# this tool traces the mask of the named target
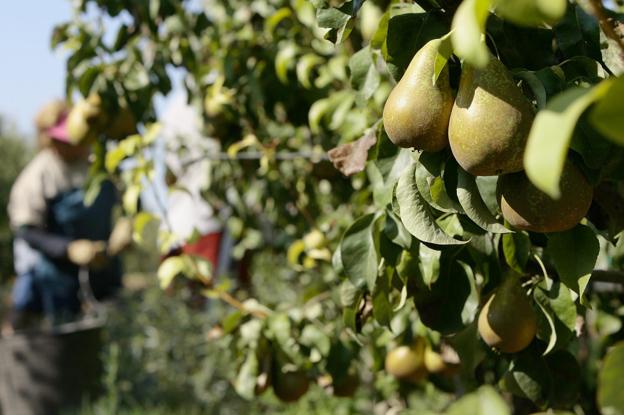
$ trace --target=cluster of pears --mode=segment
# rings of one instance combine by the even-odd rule
[[[567,164],[563,174],[560,200],[554,200],[533,186],[522,171],[524,150],[534,117],[534,109],[503,64],[492,55],[484,68],[474,68],[467,64],[463,67],[456,97],[451,87],[448,66],[444,67],[434,83],[435,64],[442,39],[434,39],[426,44],[416,53],[402,77],[388,97],[383,112],[384,127],[391,141],[397,146],[425,151],[438,151],[450,145],[451,151],[458,164],[467,172],[476,176],[502,175],[497,187],[503,215],[513,227],[539,232],[553,232],[566,230],[576,225],[587,213],[593,194],[592,188],[581,172],[571,163]]]
[[[485,343],[503,353],[515,353],[527,347],[532,341],[536,334],[537,328],[537,318],[528,298],[515,276],[508,276],[494,292],[480,312],[478,320],[478,331]]]
[[[385,371],[400,380],[413,383],[417,383],[424,379],[430,374],[445,374],[450,375],[454,373],[458,367],[456,363],[448,362],[437,352],[431,347],[423,337],[418,337],[409,345],[401,345],[389,351],[385,359]]]
[[[108,111],[104,104],[103,100],[99,94],[91,94],[85,99],[81,100],[74,105],[70,111],[67,118],[67,130],[70,141],[74,144],[92,141],[102,133],[108,138],[115,140],[120,140],[132,134],[136,133],[136,120],[132,111],[126,105],[121,105],[114,111]]]

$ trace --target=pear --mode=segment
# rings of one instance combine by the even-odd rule
[[[441,41],[436,38],[423,46],[413,58],[401,79],[391,92],[385,104],[383,112],[383,123],[389,138],[396,146],[427,151],[439,151],[448,145],[448,125],[453,103],[453,94],[450,87],[448,66],[445,66],[434,84],[433,79],[435,61]]]
[[[478,330],[481,337],[488,345],[505,353],[515,353],[527,347],[532,341],[536,334],[537,326],[537,321],[535,313],[524,291],[515,277],[510,276],[506,278],[482,309],[478,319]]]
[[[567,162],[564,166],[560,183],[561,197],[555,200],[534,186],[523,172],[503,176],[499,178],[497,185],[497,193],[502,214],[508,223],[517,229],[543,233],[564,231],[573,228],[588,213],[593,197],[593,189],[583,174],[574,164]]]
[[[96,137],[100,129],[102,128],[105,121],[105,116],[102,107],[101,97],[95,94],[89,96],[87,99],[79,101],[70,111],[67,118],[67,131],[69,139],[72,144],[79,144],[90,140]]]
[[[305,372],[298,370],[277,370],[274,376],[272,387],[275,394],[282,402],[294,402],[300,399],[307,391],[309,387],[309,381]]]
[[[452,153],[463,169],[476,176],[499,175],[523,170],[523,153],[534,116],[533,107],[516,84],[504,65],[496,58],[490,57],[489,63],[481,70],[466,65],[463,69],[458,92],[451,114],[448,134]]]
[[[427,374],[425,363],[425,353],[426,343],[423,338],[419,337],[412,345],[402,345],[395,348],[386,355],[385,364],[385,371],[399,379],[406,380],[413,382],[417,382],[424,378]]]

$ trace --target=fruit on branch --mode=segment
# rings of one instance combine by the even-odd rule
[[[102,102],[99,95],[93,94],[86,99],[78,102],[70,111],[67,118],[67,131],[70,141],[74,144],[79,144],[95,138],[106,122],[106,116],[102,107]]]
[[[448,125],[453,103],[453,95],[449,81],[449,69],[445,66],[434,85],[433,77],[435,61],[441,41],[436,38],[426,44],[416,53],[402,77],[390,94],[385,104],[383,112],[383,123],[389,138],[396,146],[428,151],[439,151],[448,145]]]
[[[434,374],[438,374],[451,375],[455,373],[459,367],[458,362],[451,362],[447,361],[443,355],[437,352],[430,347],[432,346],[427,346],[425,350],[423,359],[424,361],[424,365],[428,373]]]
[[[276,370],[273,377],[272,387],[275,394],[278,398],[284,402],[294,402],[301,398],[307,391],[309,387],[309,381],[305,372],[298,370]]]
[[[514,353],[524,349],[531,343],[536,334],[537,326],[537,321],[535,313],[526,294],[515,277],[509,276],[503,282],[481,310],[478,320],[478,332],[486,344],[505,353]]]
[[[399,379],[417,382],[423,379],[427,374],[424,360],[426,343],[423,338],[418,338],[411,346],[405,345],[400,346],[390,351],[387,355],[385,361],[385,371]]]
[[[462,168],[473,175],[482,176],[497,175],[521,171],[523,167],[523,153],[534,116],[533,108],[505,67],[498,59],[491,57],[486,67],[478,70],[466,64],[462,71],[458,93],[451,114],[449,128],[449,141],[453,155]]]
[[[518,229],[544,233],[565,231],[574,227],[588,213],[593,197],[593,189],[581,171],[572,162],[567,162],[564,166],[560,183],[561,197],[555,200],[535,187],[523,172],[503,176],[499,178],[497,185],[497,192],[502,214],[509,224]]]

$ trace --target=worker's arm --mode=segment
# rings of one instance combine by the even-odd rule
[[[60,259],[67,258],[68,247],[72,240],[67,237],[54,234],[40,228],[33,226],[22,226],[16,230],[16,236],[24,240],[33,248],[41,252],[45,255],[53,259]]]

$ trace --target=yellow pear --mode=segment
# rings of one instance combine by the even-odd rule
[[[385,360],[385,371],[399,379],[414,381],[418,381],[426,376],[427,372],[424,363],[426,342],[422,338],[418,338],[411,346],[403,345],[395,348],[388,353]]]

